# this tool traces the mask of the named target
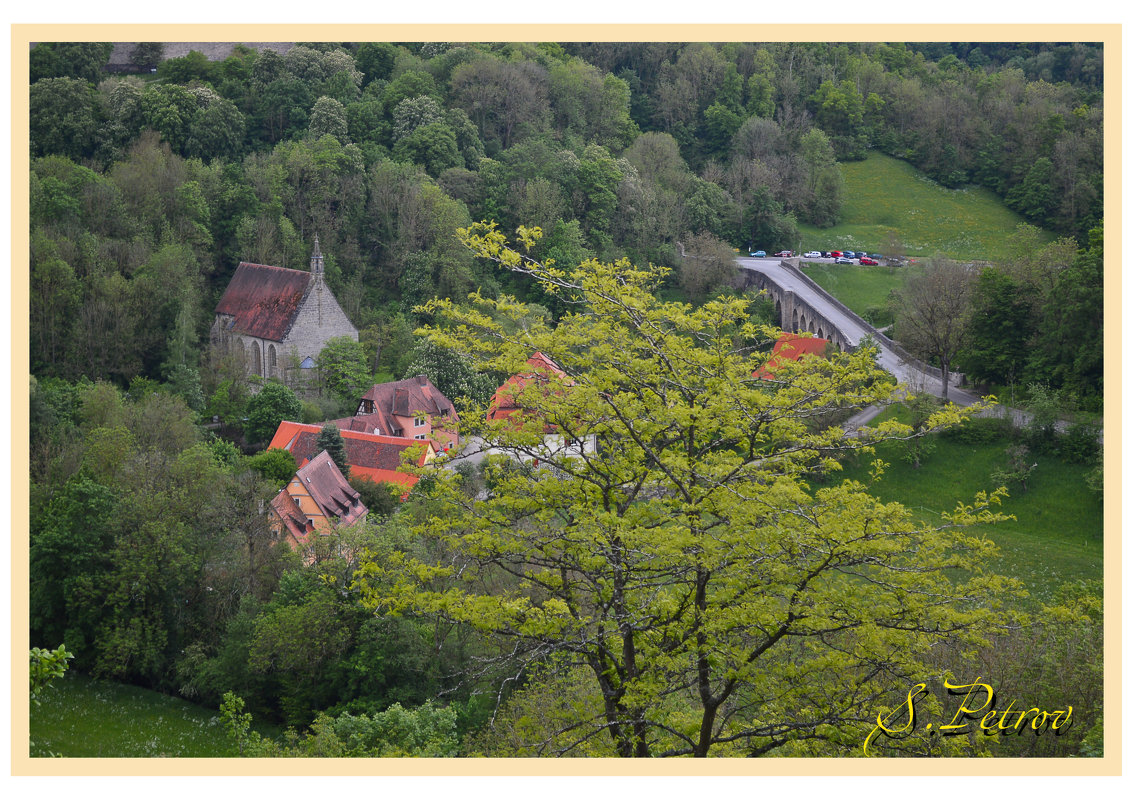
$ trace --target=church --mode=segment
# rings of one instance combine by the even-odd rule
[[[305,370],[315,367],[317,357],[330,338],[348,336],[357,341],[358,333],[341,308],[324,279],[323,258],[316,235],[309,272],[252,263],[241,262],[216,307],[211,339],[214,344],[238,355],[248,374],[277,379],[290,383],[299,380]]]

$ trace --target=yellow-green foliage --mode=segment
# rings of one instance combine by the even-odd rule
[[[560,705],[557,714],[580,709],[581,719],[542,718],[552,732],[518,718],[508,736],[522,734],[578,752],[622,755],[761,755],[795,742],[822,741],[839,753],[858,754],[881,700],[921,679],[927,649],[946,642],[981,643],[1001,622],[989,603],[1014,585],[979,570],[995,552],[989,541],[964,535],[961,525],[995,519],[996,493],[968,501],[936,526],[922,526],[901,505],[880,503],[863,484],[848,481],[812,491],[807,476],[837,467],[833,457],[846,450],[866,450],[879,439],[912,436],[910,427],[891,421],[851,439],[829,422],[837,413],[882,401],[893,391],[868,349],[784,366],[772,382],[752,377],[769,354],[754,347],[777,333],[752,325],[745,299],[719,298],[699,308],[655,299],[662,269],[588,261],[573,269],[547,268],[511,248],[491,224],[459,232],[471,250],[580,303],[557,327],[505,325],[523,304],[472,296],[466,305],[437,300],[429,306],[440,322],[429,335],[479,359],[480,366],[515,374],[535,350],[553,358],[569,376],[532,384],[520,399],[531,415],[520,429],[470,412],[461,416],[468,429],[514,459],[513,468],[491,470],[488,497],[470,498],[454,474],[436,476],[430,500],[432,515],[417,533],[435,543],[429,559],[390,555],[362,567],[357,582],[367,604],[380,611],[411,610],[469,624],[510,643],[531,664],[568,657],[590,675],[590,685],[572,684],[591,701]],[[958,422],[965,413],[950,405],[933,416],[934,428]],[[531,245],[539,230],[520,230],[521,244]],[[558,437],[558,450],[547,445],[545,426]]]

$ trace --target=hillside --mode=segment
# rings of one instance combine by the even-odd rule
[[[824,229],[800,223],[803,250],[854,248],[873,252],[884,250],[891,230],[895,230],[908,256],[927,257],[939,253],[953,258],[995,261],[1006,256],[1005,240],[1024,219],[1009,209],[989,190],[971,186],[961,189],[949,189],[934,182],[905,162],[873,150],[864,161],[843,163],[841,167],[845,182],[844,203],[838,226]],[[1054,235],[1044,234],[1049,241]]]

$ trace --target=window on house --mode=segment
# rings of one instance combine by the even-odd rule
[[[414,420],[414,427],[420,427],[425,426],[428,418],[424,417],[416,417]]]
[[[423,434],[417,434],[419,435],[415,435],[414,439],[417,440],[425,440],[427,435]]]

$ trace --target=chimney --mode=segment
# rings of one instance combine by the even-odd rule
[[[419,375],[415,377],[418,384],[422,386],[426,385],[428,378],[424,375]]]

